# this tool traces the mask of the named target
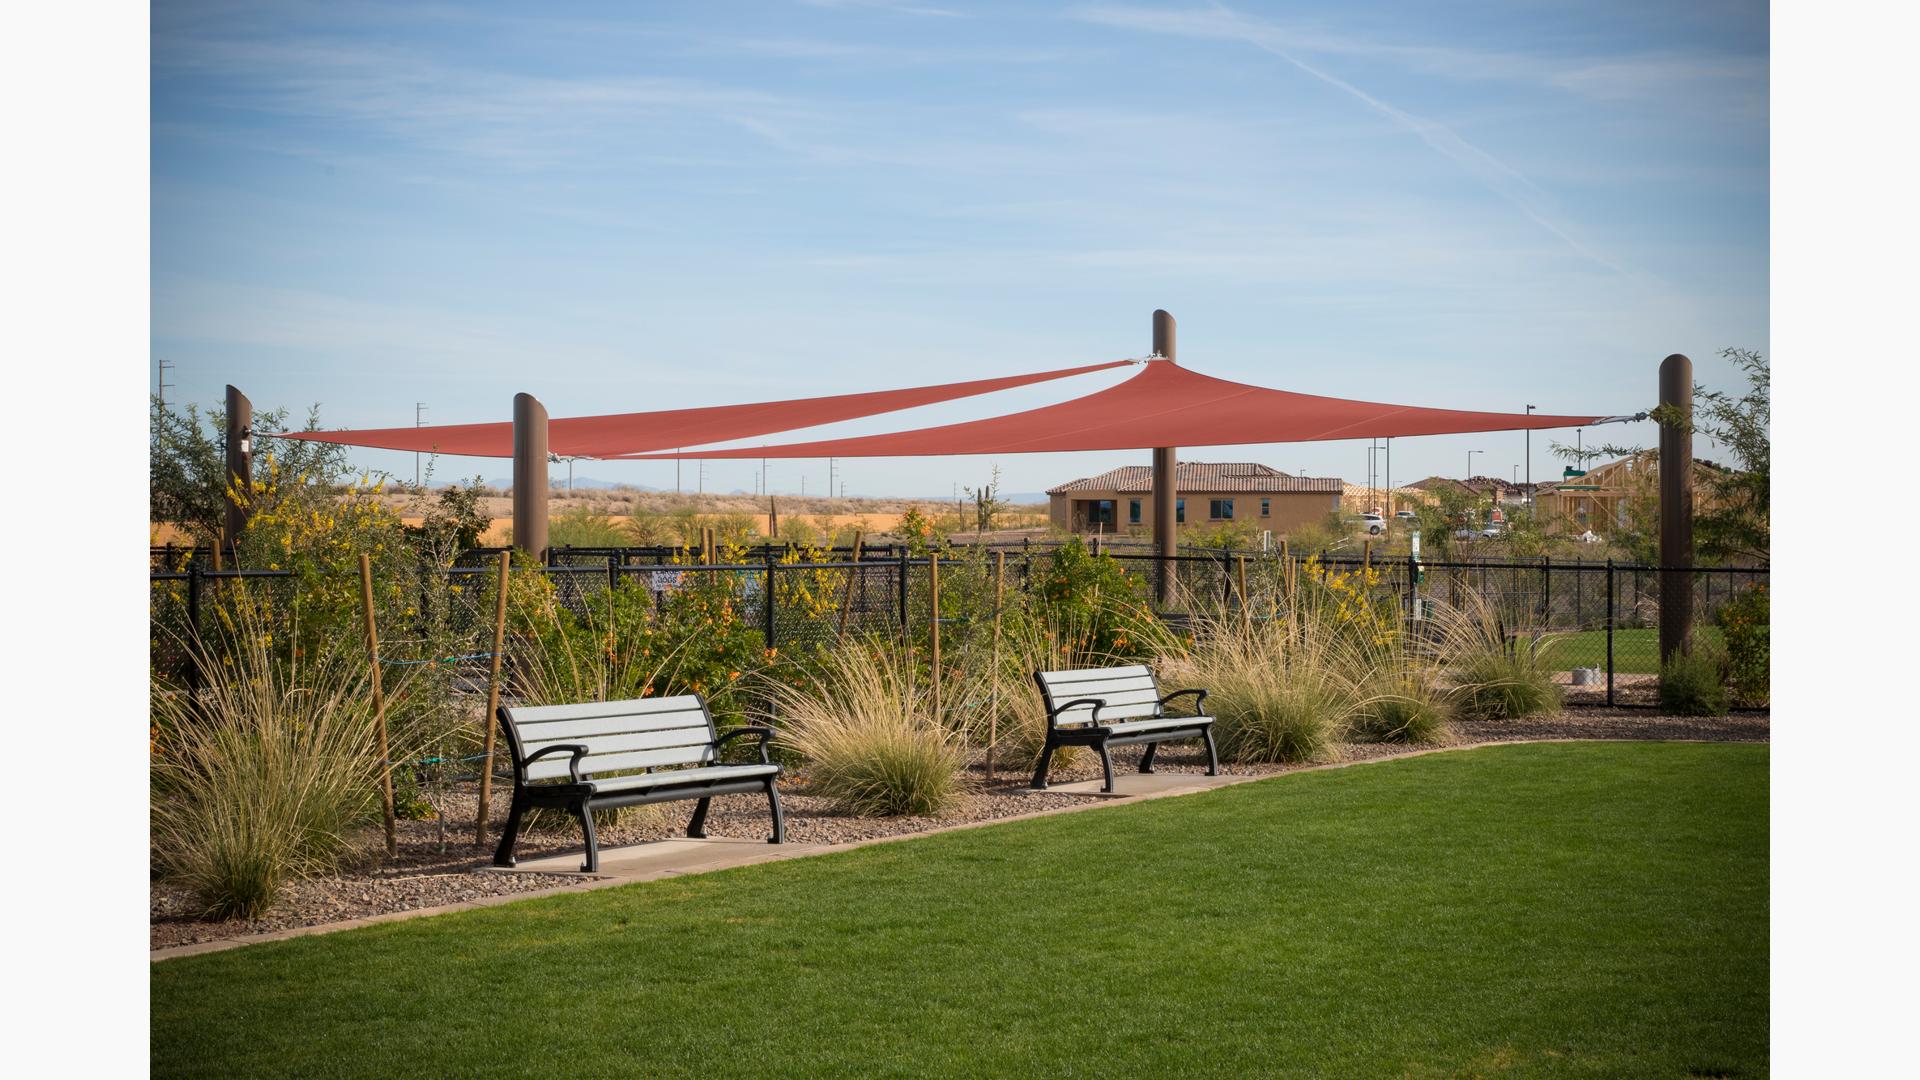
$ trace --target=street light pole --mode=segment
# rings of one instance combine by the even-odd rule
[[[1471,450],[1467,452],[1467,468],[1466,479],[1470,481],[1473,475],[1472,466],[1472,455],[1477,454],[1484,453],[1484,450]]]
[[[1526,449],[1525,453],[1526,465],[1526,482],[1529,489],[1527,500],[1530,505],[1532,501],[1531,460],[1530,441],[1531,427],[1526,429]],[[1525,407],[1528,417],[1538,406],[1528,403]]]

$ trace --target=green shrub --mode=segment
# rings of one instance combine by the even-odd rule
[[[1127,633],[1129,624],[1145,611],[1141,580],[1129,577],[1110,554],[1092,554],[1077,536],[1062,543],[1045,566],[1034,574],[1030,590],[1036,604],[1036,615],[1059,626],[1082,628],[1086,639],[1069,643],[1070,650],[1099,656],[1120,657],[1139,655],[1132,636]]]
[[[1695,716],[1719,716],[1729,713],[1730,698],[1726,681],[1728,662],[1727,653],[1701,636],[1695,636],[1691,650],[1683,650],[1662,664],[1659,679],[1659,701],[1663,710],[1676,715]]]
[[[898,645],[883,641],[850,641],[821,657],[819,673],[801,686],[772,685],[769,689],[776,712],[780,742],[807,760],[801,775],[809,790],[832,800],[843,809],[856,814],[882,816],[937,814],[948,807],[963,789],[959,773],[967,753],[962,734],[943,725],[935,714],[929,685],[918,676],[916,660]]]
[[[1715,617],[1727,651],[1728,668],[1727,683],[1734,698],[1742,705],[1764,706],[1770,701],[1770,596],[1767,584],[1756,584],[1734,601],[1720,608]]]

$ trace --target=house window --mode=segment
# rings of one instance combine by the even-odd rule
[[[1212,499],[1209,506],[1209,520],[1231,520],[1233,516],[1233,499]]]
[[[1184,498],[1176,498],[1176,524],[1183,524],[1185,520],[1184,509]]]
[[[1142,500],[1134,499],[1129,501],[1129,520],[1130,524],[1137,525],[1141,523],[1142,517]]]
[[[1100,525],[1111,526],[1115,524],[1115,500],[1096,500],[1088,502],[1089,510],[1088,524],[1096,526]]]
[[[1271,501],[1269,498],[1262,498],[1260,501],[1260,516],[1265,517],[1270,517]]]

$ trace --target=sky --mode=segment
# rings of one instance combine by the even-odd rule
[[[168,360],[168,400],[216,404],[232,382],[261,409],[317,410],[326,428],[429,423],[507,420],[514,392],[535,393],[555,417],[804,397],[1017,373],[1146,355],[1153,308],[1176,315],[1180,363],[1220,377],[1302,392],[1439,407],[1580,414],[1632,413],[1655,405],[1659,360],[1682,351],[1708,387],[1734,386],[1722,348],[1768,349],[1768,17],[1765,3],[949,3],[942,0],[808,0],[749,4],[163,4],[152,9],[152,385]],[[945,495],[1001,472],[1002,491],[1029,492],[1151,457],[1146,451],[839,461],[835,474],[849,495]],[[1394,440],[1393,481],[1478,473],[1526,477],[1526,440],[1515,432]],[[752,442],[896,430],[1029,408],[1111,386],[1134,367]],[[1369,446],[1363,441],[1183,449],[1182,460],[1262,462],[1290,472],[1367,482]],[[755,490],[758,462],[718,461],[679,470],[686,490]],[[575,476],[674,488],[673,462],[581,462]],[[777,494],[823,491],[827,461],[773,461],[766,486]],[[435,478],[507,477],[505,460],[441,458]],[[354,450],[356,465],[413,479],[414,455]],[[1652,424],[1582,432],[1582,440],[1653,445]],[[1532,478],[1558,476],[1548,444],[1572,431],[1532,437]]]

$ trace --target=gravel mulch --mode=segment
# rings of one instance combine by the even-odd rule
[[[471,844],[476,792],[470,789],[440,799],[448,821],[401,821],[398,858],[386,860],[374,834],[372,854],[338,877],[294,882],[266,915],[254,920],[216,922],[197,917],[185,893],[156,881],[150,891],[150,947],[156,949],[437,906],[507,894],[580,886],[589,880],[577,875],[483,873],[492,853]],[[967,791],[948,812],[935,817],[859,818],[838,813],[827,799],[806,794],[800,777],[781,789],[789,842],[810,845],[837,844],[913,833],[1091,803],[1082,796],[1026,790],[1027,772],[1002,768],[991,785],[978,765],[969,771]],[[1769,715],[1763,711],[1716,718],[1676,717],[1646,710],[1581,708],[1524,720],[1456,723],[1457,744],[1548,739],[1633,739],[1762,742],[1769,740]],[[628,811],[597,829],[603,850],[683,834],[691,803],[674,803]],[[710,837],[765,838],[769,828],[764,797],[744,795],[715,798],[707,821]],[[548,829],[524,834],[516,852],[522,859],[579,850],[578,827],[565,820]],[[1070,761],[1056,760],[1049,782],[1059,784],[1100,777],[1098,759],[1087,752]],[[1170,746],[1156,760],[1157,773],[1204,773],[1204,753]],[[1397,756],[1423,748],[1361,743],[1341,745],[1341,761],[1361,761]],[[1228,775],[1266,776],[1310,767],[1301,765],[1221,765]],[[1112,752],[1117,775],[1136,769],[1141,749],[1129,746]],[[507,793],[494,792],[491,821],[504,819]]]

